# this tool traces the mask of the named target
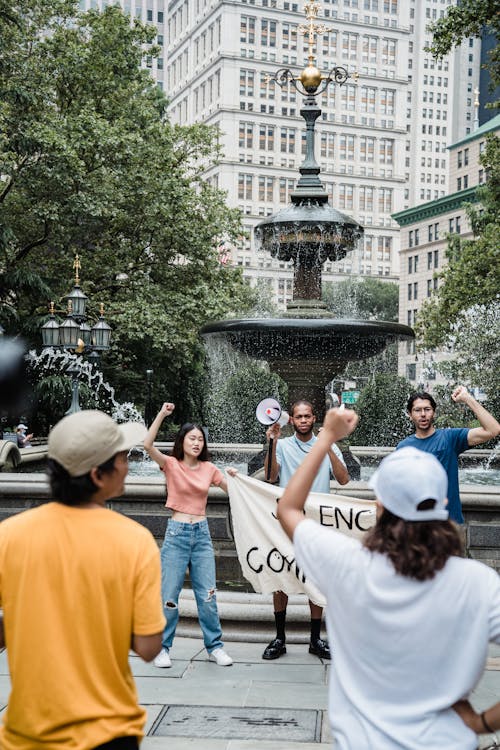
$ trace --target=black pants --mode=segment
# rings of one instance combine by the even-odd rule
[[[138,742],[137,737],[133,736],[124,737],[116,738],[93,749],[96,750],[138,750],[139,746]]]

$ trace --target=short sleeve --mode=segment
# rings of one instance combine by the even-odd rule
[[[331,529],[327,529],[311,519],[306,519],[299,523],[295,530],[293,540],[298,565],[305,573],[318,587],[323,594],[331,587],[332,580],[342,578],[349,564],[353,552],[360,549],[361,545],[359,541]]]
[[[213,469],[212,473],[211,484],[212,484],[218,487],[224,478],[224,476],[221,470],[213,464],[211,464],[211,465]]]
[[[143,536],[138,562],[134,587],[134,606],[132,632],[136,635],[151,635],[161,632],[164,628],[166,623],[163,611],[161,593],[161,577],[160,556],[158,548],[151,534],[147,531]]]
[[[489,620],[490,641],[500,644],[500,576],[492,568],[490,572],[491,583],[489,584],[490,594],[488,598],[491,602]]]

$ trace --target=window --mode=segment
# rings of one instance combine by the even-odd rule
[[[267,125],[261,125],[259,129],[259,150],[267,150],[274,151],[274,139],[275,127]]]
[[[164,15],[163,11],[158,11],[157,16],[157,22],[159,23],[163,23],[164,21]]]
[[[413,230],[411,230],[409,231],[408,240],[408,244],[409,248],[412,248],[414,244],[414,234]],[[409,265],[409,269],[408,272],[411,273],[411,270]],[[411,260],[411,258],[408,259]]]
[[[352,160],[354,159],[354,136],[340,135],[339,141],[340,159],[345,160],[345,159]]]
[[[253,175],[249,174],[239,173],[238,178],[238,198],[241,200],[252,200],[253,194]]]
[[[412,300],[412,293],[413,287],[412,283],[410,283],[406,286],[408,286],[407,291],[407,298],[408,300]]]
[[[369,162],[374,162],[374,154],[375,138],[367,136],[361,136],[359,140],[360,148],[359,157],[360,161]]]
[[[387,65],[394,66],[396,62],[396,40],[392,39],[382,39],[382,64]]]
[[[361,186],[359,189],[359,211],[373,211],[373,206],[374,188],[369,186]]]
[[[295,153],[295,147],[296,129],[294,128],[282,127],[280,135],[280,151],[283,153]]]
[[[255,31],[256,17],[243,15],[242,14],[240,22],[240,42],[244,43],[255,44]]]
[[[266,72],[260,72],[260,85],[259,90],[260,98],[275,99],[275,86],[271,79],[270,75]]]
[[[467,166],[469,163],[469,150],[470,149],[466,148],[464,150],[464,166]]]
[[[254,84],[255,72],[252,70],[240,69],[240,96],[247,96],[252,97],[254,94]]]
[[[393,189],[387,188],[379,188],[379,196],[378,207],[379,213],[391,213],[392,209],[393,193]]]
[[[261,42],[262,46],[276,47],[276,21],[272,21],[267,19],[261,19]]]
[[[366,112],[375,113],[375,107],[376,87],[361,86],[361,112]]]
[[[254,127],[253,123],[246,122],[240,121],[239,126],[239,148],[253,148],[253,133]]]
[[[259,190],[258,195],[258,200],[262,202],[264,201],[271,202],[273,201],[273,196],[274,178],[267,176],[259,176],[258,181]]]
[[[393,163],[393,151],[394,141],[393,139],[381,138],[379,142],[379,159],[380,163],[391,164]]]
[[[395,98],[395,90],[381,88],[380,93],[380,109],[382,114],[392,115],[394,114]]]
[[[461,168],[463,164],[463,153],[462,151],[458,151],[457,154],[457,168]]]
[[[349,209],[353,209],[353,185],[341,184],[339,187],[339,198],[340,208]]]
[[[287,49],[294,51],[297,49],[297,24],[283,23],[282,28],[282,48]],[[331,34],[326,36],[332,36]]]
[[[334,158],[334,134],[322,132],[321,135],[321,156],[325,158]]]

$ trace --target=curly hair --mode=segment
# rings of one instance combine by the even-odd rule
[[[172,456],[180,461],[184,458],[184,450],[183,446],[185,435],[195,429],[199,430],[203,436],[203,447],[197,459],[201,461],[210,461],[210,455],[208,451],[206,435],[203,427],[196,423],[184,423],[176,435],[172,451]]]
[[[70,506],[78,506],[86,503],[90,501],[91,497],[98,489],[94,483],[89,472],[81,476],[76,477],[72,477],[63,466],[53,459],[49,458],[47,461],[47,474],[51,490],[55,500],[63,504]],[[111,473],[115,468],[116,453],[109,459],[97,467],[101,473]]]
[[[462,543],[453,523],[448,520],[442,521],[408,522],[396,516],[385,508],[375,526],[366,533],[362,544],[371,551],[384,554],[389,558],[398,574],[421,581],[432,579],[445,565],[449,557],[463,555]]]

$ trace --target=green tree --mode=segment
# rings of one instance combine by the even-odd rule
[[[417,322],[417,334],[423,348],[434,348],[444,344],[459,314],[476,304],[487,305],[495,304],[500,286],[500,246],[498,240],[500,232],[500,138],[493,136],[488,136],[487,145],[480,162],[488,169],[488,182],[476,192],[480,206],[468,206],[467,211],[476,237],[472,239],[464,239],[458,235],[450,235],[447,253],[448,263],[438,275],[441,281],[437,291],[422,307]]]
[[[219,265],[216,246],[221,239],[235,241],[240,231],[240,213],[227,208],[224,194],[204,179],[205,170],[219,158],[217,130],[206,126],[174,127],[166,116],[166,98],[140,64],[145,55],[158,54],[152,43],[156,30],[131,21],[118,7],[109,7],[103,12],[79,13],[74,2],[27,0],[14,6],[0,5],[0,167],[0,318],[9,332],[21,332],[32,346],[37,344],[46,301],[53,298],[59,311],[64,312],[63,296],[69,289],[73,257],[77,251],[82,259],[82,285],[91,300],[90,313],[97,315],[97,302],[105,302],[107,316],[114,328],[112,349],[103,360],[103,372],[122,398],[145,402],[144,372],[147,367],[155,369],[154,396],[159,401],[167,394],[189,413],[199,408],[198,389],[188,381],[202,382],[203,358],[197,331],[206,320],[246,310],[254,298],[238,270]]]
[[[449,5],[443,17],[430,24],[428,28],[432,35],[432,44],[426,49],[436,58],[442,58],[465,39],[469,37],[481,37],[485,29],[493,34],[497,40],[500,36],[500,17],[497,0],[462,0],[456,5]],[[497,44],[490,53],[489,59],[485,66],[489,71],[491,78],[491,85],[493,89],[500,84],[500,46]],[[498,102],[490,106],[497,107]]]
[[[336,317],[343,318],[347,317],[373,320],[398,321],[399,288],[397,284],[373,278],[358,279],[351,277],[339,282],[327,282],[323,284],[323,299],[329,310],[333,312]]]
[[[355,407],[359,415],[359,425],[349,440],[352,445],[393,446],[412,432],[411,423],[406,412],[406,405],[409,395],[414,389],[411,383],[404,378],[393,375],[378,374],[374,377],[361,392],[359,399]]]

